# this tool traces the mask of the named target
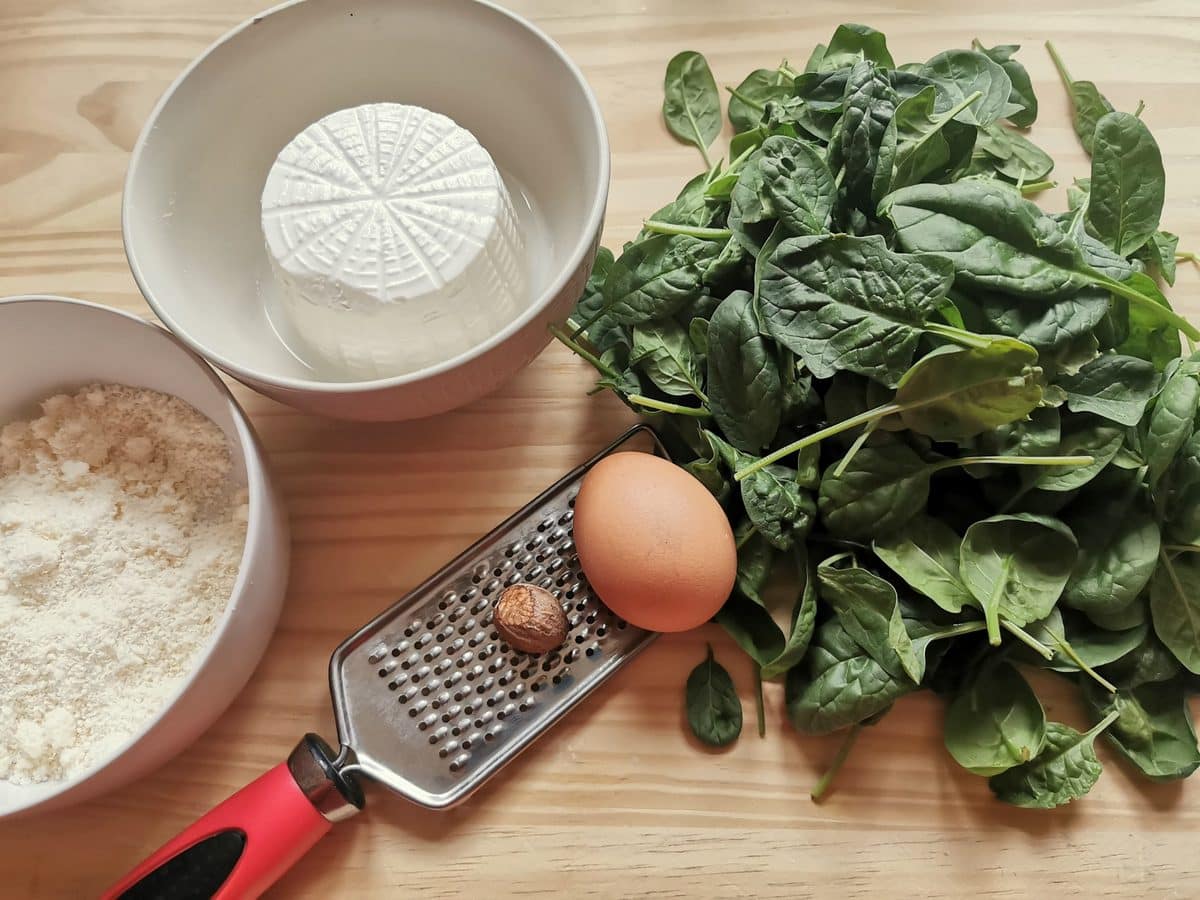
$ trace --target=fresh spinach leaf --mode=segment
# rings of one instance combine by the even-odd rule
[[[1073,570],[1077,553],[1076,538],[1063,523],[1053,518],[1024,514],[994,516],[977,522],[967,529],[960,550],[960,573],[977,606],[983,610],[991,643],[998,644],[1000,637],[999,624],[1002,619],[1013,625],[1022,626],[1043,619],[1050,614]]]
[[[844,24],[837,27],[832,38],[817,62],[817,70],[824,72],[853,66],[863,60],[871,62],[882,68],[893,68],[895,64],[888,50],[884,34],[868,26],[856,24]]]
[[[973,44],[974,49],[983,54],[1002,68],[1010,79],[1011,87],[1009,98],[1009,106],[1018,108],[1007,115],[1008,120],[1018,127],[1027,128],[1035,122],[1038,112],[1038,101],[1028,73],[1023,64],[1012,57],[1020,49],[1019,45],[999,45],[989,49],[984,48],[977,39]]]
[[[713,417],[731,444],[746,452],[755,453],[771,443],[779,426],[781,410],[773,401],[781,389],[782,382],[776,357],[766,339],[760,335],[751,295],[744,291],[735,291],[724,300],[714,313],[708,328],[707,380],[709,401]]]
[[[944,731],[944,743],[952,758],[965,769],[980,776],[993,776],[1029,761],[1041,752],[1046,736],[1047,724],[1044,709],[1030,686],[1013,665],[1002,660],[984,664],[947,707]]]
[[[817,569],[820,596],[831,606],[847,633],[878,663],[894,677],[900,678],[906,676],[919,685],[924,675],[924,659],[917,656],[905,627],[895,589],[889,582],[856,565],[852,554],[841,554],[823,561]]]
[[[1091,456],[1094,462],[1083,466],[1061,467],[1049,467],[1042,469],[1033,486],[1040,491],[1063,492],[1076,490],[1092,480],[1109,465],[1122,445],[1125,433],[1120,428],[1088,415],[1069,416],[1062,429],[1062,434],[1057,453],[1061,456]]]
[[[761,675],[764,679],[776,678],[786,673],[795,666],[804,658],[814,633],[817,607],[816,575],[810,569],[802,553],[799,568],[803,584],[791,615],[790,630],[786,637],[783,648],[777,656],[762,666]]]
[[[1027,345],[1013,339],[995,338],[978,347],[965,348],[945,346],[921,358],[900,380],[894,401],[901,419],[907,427],[937,440],[958,440],[1024,418],[1042,401],[1040,370],[1036,368],[1037,352]]]
[[[782,66],[774,69],[759,69],[752,72],[733,90],[728,106],[728,117],[736,132],[744,132],[754,128],[758,125],[768,102],[784,100],[791,95],[791,82],[783,75]]]
[[[1026,183],[1042,180],[1054,169],[1053,159],[1042,149],[1019,133],[997,122],[981,127],[974,146],[989,158],[992,169],[1012,181]]]
[[[1101,118],[1095,127],[1091,175],[1091,197],[1085,216],[1093,232],[1119,255],[1128,257],[1139,249],[1157,233],[1165,196],[1165,173],[1159,148],[1146,125],[1138,117],[1122,112],[1111,112]]]
[[[736,740],[740,733],[742,725],[742,708],[732,681],[727,671],[716,661],[709,645],[706,659],[696,667],[688,677],[685,690],[688,722],[694,735],[704,743],[716,747],[726,746]]]
[[[1012,91],[1012,83],[1004,69],[985,54],[969,50],[949,50],[935,55],[923,67],[921,74],[935,81],[951,105],[958,105],[974,92],[979,92],[981,96],[977,101],[968,105],[957,114],[958,121],[981,127],[1019,111],[1008,101]]]
[[[1155,264],[1162,278],[1169,285],[1173,286],[1176,280],[1177,262],[1176,255],[1178,251],[1179,237],[1169,231],[1159,230],[1151,238],[1150,244],[1153,252]]]
[[[810,734],[826,734],[863,721],[884,712],[897,699],[916,688],[908,678],[895,678],[859,646],[835,616],[818,626],[811,645],[802,663],[789,671],[785,684],[785,701],[790,721],[797,730]]]
[[[1094,490],[1085,493],[1068,508],[1064,519],[1078,540],[1079,557],[1063,592],[1062,603],[1088,614],[1110,615],[1124,609],[1135,602],[1147,585],[1157,566],[1160,547],[1159,526],[1140,489],[1140,481],[1123,475],[1099,480]]]
[[[630,245],[613,264],[604,285],[604,310],[622,324],[633,325],[669,318],[689,303],[699,298],[703,291],[702,278],[707,265],[721,252],[722,244],[685,235],[670,235],[660,234]]]
[[[961,578],[959,570],[959,550],[962,540],[951,528],[939,519],[925,515],[918,515],[889,537],[877,538],[872,545],[876,555],[911,587],[933,600],[941,608],[952,613],[959,613],[964,606],[973,604],[973,597]]]
[[[893,533],[924,509],[928,498],[930,473],[925,462],[902,441],[889,435],[876,433],[861,448],[840,473],[833,465],[826,469],[820,485],[818,507],[825,528],[834,535],[851,539],[866,539]]]
[[[1157,636],[1183,666],[1193,673],[1200,674],[1200,559],[1196,554],[1188,553],[1172,558],[1160,552],[1160,565],[1155,571],[1149,584],[1151,617]]]
[[[791,548],[794,542],[803,540],[811,529],[816,513],[816,505],[812,497],[800,487],[796,471],[780,465],[770,465],[759,470],[741,482],[741,494],[748,516],[759,532],[773,547],[783,550]]]
[[[1106,731],[1105,736],[1127,760],[1146,776],[1157,781],[1167,781],[1187,777],[1200,767],[1200,752],[1184,685],[1177,680],[1167,683],[1149,684],[1131,688],[1121,688],[1115,695],[1085,686],[1084,696],[1095,715],[1103,717],[1115,711],[1118,716]]]
[[[1032,808],[1051,808],[1063,805],[1083,796],[1094,786],[1103,769],[1095,754],[1094,745],[1096,737],[1115,720],[1116,712],[1108,715],[1087,732],[1081,733],[1068,726],[1052,722],[1047,723],[1043,750],[1033,760],[988,779],[989,786],[999,799],[1016,806]]]
[[[1110,353],[1102,355],[1086,365],[1076,374],[1062,378],[1059,383],[1067,393],[1067,406],[1075,413],[1091,413],[1121,425],[1134,426],[1140,421],[1147,405],[1159,388],[1159,375],[1151,363],[1137,358]]]
[[[954,273],[947,262],[932,256],[896,254],[888,250],[881,238],[840,235],[823,239],[800,238],[783,241],[765,263],[760,292],[763,325],[768,334],[800,356],[809,370],[818,378],[827,378],[840,370],[854,371],[894,386],[909,367],[922,333],[921,327],[945,297]]]
[[[1200,383],[1194,373],[1177,371],[1166,380],[1161,391],[1155,399],[1146,424],[1146,435],[1142,442],[1148,473],[1152,484],[1157,482],[1166,472],[1180,450],[1192,434],[1197,411],[1200,407]]]
[[[722,119],[720,96],[708,63],[702,55],[694,51],[684,51],[673,57],[668,64],[664,81],[664,93],[663,114],[668,130],[681,141],[695,145],[703,156],[706,168],[712,167],[708,149],[721,131]]]
[[[829,167],[836,174],[841,173],[841,185],[850,204],[865,212],[874,210],[874,199],[877,195],[876,177],[890,177],[895,135],[889,126],[899,100],[886,72],[866,60],[853,66],[848,77],[842,115],[831,136],[829,148]]]
[[[1046,46],[1067,92],[1072,107],[1073,127],[1085,151],[1090,155],[1093,151],[1093,138],[1097,124],[1104,115],[1113,112],[1113,106],[1100,92],[1093,82],[1073,80],[1053,44],[1047,41]]]
[[[654,384],[666,394],[674,396],[694,396],[703,400],[705,396],[702,386],[702,377],[700,365],[687,334],[677,322],[669,319],[658,322],[646,323],[634,327],[630,363],[641,368]]]

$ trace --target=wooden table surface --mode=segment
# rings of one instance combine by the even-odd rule
[[[993,802],[984,780],[963,774],[941,748],[939,703],[928,694],[904,698],[882,724],[863,733],[833,795],[819,807],[807,795],[839,739],[800,738],[786,726],[779,689],[768,689],[768,737],[747,731],[729,752],[707,753],[685,733],[681,685],[709,639],[736,676],[750,723],[750,665],[713,626],[659,642],[462,808],[442,814],[423,811],[373,789],[365,813],[338,827],[272,891],[272,897],[518,896],[541,897],[1061,896],[1200,897],[1200,784],[1145,785],[1113,762],[1090,797],[1056,813],[1014,810]],[[291,587],[278,631],[249,686],[212,729],[173,763],[115,795],[62,812],[0,825],[0,897],[89,897],[217,801],[283,758],[304,731],[334,735],[325,682],[327,655],[341,639],[564,471],[598,449],[629,420],[611,399],[584,397],[592,379],[584,365],[555,345],[499,393],[454,414],[421,423],[359,426],[307,416],[236,387],[271,455],[290,510],[294,547]],[[57,292],[149,314],[127,269],[120,236],[119,196],[130,150],[155,99],[191,58],[225,30],[257,11],[257,0],[0,0],[0,295]],[[1020,42],[1043,107],[1034,135],[1057,160],[1060,185],[1087,171],[1042,40],[1054,38],[1077,77],[1095,79],[1119,108],[1132,109],[1140,98],[1164,153],[1170,183],[1164,221],[1190,250],[1200,248],[1200,9],[1192,0],[868,0],[854,6],[853,17],[886,31],[897,59],[919,59],[979,36],[986,44]],[[659,121],[665,60],[684,47],[706,52],[721,84],[785,57],[802,60],[849,12],[831,0],[605,0],[585,5],[563,0],[525,0],[513,4],[549,32],[582,67],[599,96],[612,138],[613,176],[606,243],[619,245],[698,168],[695,151],[672,142]],[[1200,276],[1185,268],[1173,295],[1185,311],[1200,313]],[[1050,693],[1050,715],[1070,719],[1078,712],[1067,696]],[[1055,210],[1065,206],[1062,188],[1044,199]]]

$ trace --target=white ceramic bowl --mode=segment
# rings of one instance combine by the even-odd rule
[[[287,581],[289,550],[287,519],[268,477],[264,454],[244,414],[217,375],[169,333],[134,316],[78,300],[33,296],[0,299],[0,424],[36,413],[40,399],[94,382],[117,383],[154,389],[183,399],[220,426],[232,442],[236,478],[245,482],[249,493],[249,525],[240,569],[229,604],[189,675],[165,706],[119,749],[89,771],[67,781],[21,786],[0,780],[0,817],[65,805],[92,798],[146,774],[182,750],[212,724],[242,688],[263,653],[278,617]]]
[[[546,347],[549,323],[564,318],[584,287],[601,230],[609,178],[608,142],[599,107],[578,69],[544,33],[511,13],[479,0],[306,0],[279,6],[236,27],[197,59],[160,99],[135,147],[124,190],[123,227],[127,257],[141,290],[164,324],[210,362],[257,390],[302,409],[342,418],[393,420],[425,416],[451,409],[493,391]],[[475,135],[507,176],[522,186],[545,222],[548,239],[535,253],[543,275],[533,288],[528,309],[480,346],[442,363],[402,376],[355,382],[322,381],[283,347],[264,314],[264,292],[273,290],[260,222],[261,189],[279,150],[309,124],[338,109],[384,100],[419,105],[446,114]]]

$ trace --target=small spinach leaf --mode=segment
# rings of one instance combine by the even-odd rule
[[[1088,731],[1081,733],[1070,727],[1054,722],[1047,723],[1044,748],[1033,760],[988,779],[989,786],[1000,800],[1020,807],[1037,808],[1051,808],[1063,805],[1086,794],[1094,786],[1103,769],[1095,754],[1094,740],[1116,717],[1115,711]]]
[[[695,145],[704,157],[706,168],[712,168],[707,149],[720,133],[722,122],[720,96],[708,63],[702,55],[694,51],[683,51],[669,60],[664,81],[664,93],[663,114],[668,130],[681,141]]]
[[[1068,528],[1056,519],[1028,514],[994,516],[977,522],[967,529],[960,551],[960,573],[977,604],[984,612],[992,644],[999,643],[999,621],[1003,619],[1016,626],[1023,626],[1045,618],[1052,610],[1070,576],[1077,554],[1076,540]]]
[[[1125,426],[1135,425],[1140,421],[1147,405],[1159,387],[1159,375],[1152,364],[1138,358],[1109,353],[1100,356],[1080,369],[1077,374],[1064,377],[1059,383],[1067,393],[1067,406],[1074,412],[1088,412]]]
[[[732,681],[727,671],[715,660],[711,646],[708,646],[706,659],[696,667],[688,677],[685,690],[688,721],[692,731],[699,740],[714,747],[726,746],[736,740],[740,733],[742,725],[742,708]]]
[[[888,538],[877,538],[873,544],[874,553],[911,587],[928,597],[948,612],[959,613],[965,605],[972,605],[973,597],[962,580],[959,571],[959,551],[961,539],[951,528],[939,519],[924,515],[918,515],[907,523],[905,527]]]
[[[944,740],[947,750],[959,765],[977,775],[993,776],[1029,761],[1039,754],[1045,741],[1047,724],[1044,709],[1032,689],[1016,668],[1007,662],[1000,661],[984,664],[950,703],[947,709],[944,730]]]
[[[1150,581],[1150,609],[1155,631],[1161,641],[1189,671],[1200,675],[1200,558],[1190,553],[1172,559],[1160,553],[1161,562]]]

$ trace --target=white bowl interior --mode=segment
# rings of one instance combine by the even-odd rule
[[[472,0],[311,0],[274,9],[230,33],[183,75],[153,114],[131,165],[124,204],[127,253],[144,293],[169,327],[216,363],[236,374],[294,387],[314,384],[320,377],[286,350],[263,311],[272,288],[260,222],[260,192],[276,155],[303,128],[332,111],[371,102],[391,101],[419,105],[446,114],[476,135],[508,179],[522,190],[543,222],[545,238],[533,249],[535,278],[528,313],[552,300],[551,285],[572,268],[593,233],[588,219],[602,191],[605,139],[589,94],[573,67],[544,36],[500,9]],[[416,380],[420,372],[387,381]]]
[[[94,305],[51,298],[37,298],[0,301],[0,424],[37,413],[39,401],[55,393],[75,389],[94,382],[145,387],[178,396],[215,422],[230,437],[237,476],[244,484],[247,478],[245,452],[231,399],[213,372],[161,329],[130,316]],[[0,817],[37,804],[76,787],[106,768],[155,724],[165,708],[108,759],[73,779],[36,785],[15,785],[0,779]],[[231,603],[202,654],[206,655],[228,620]]]

